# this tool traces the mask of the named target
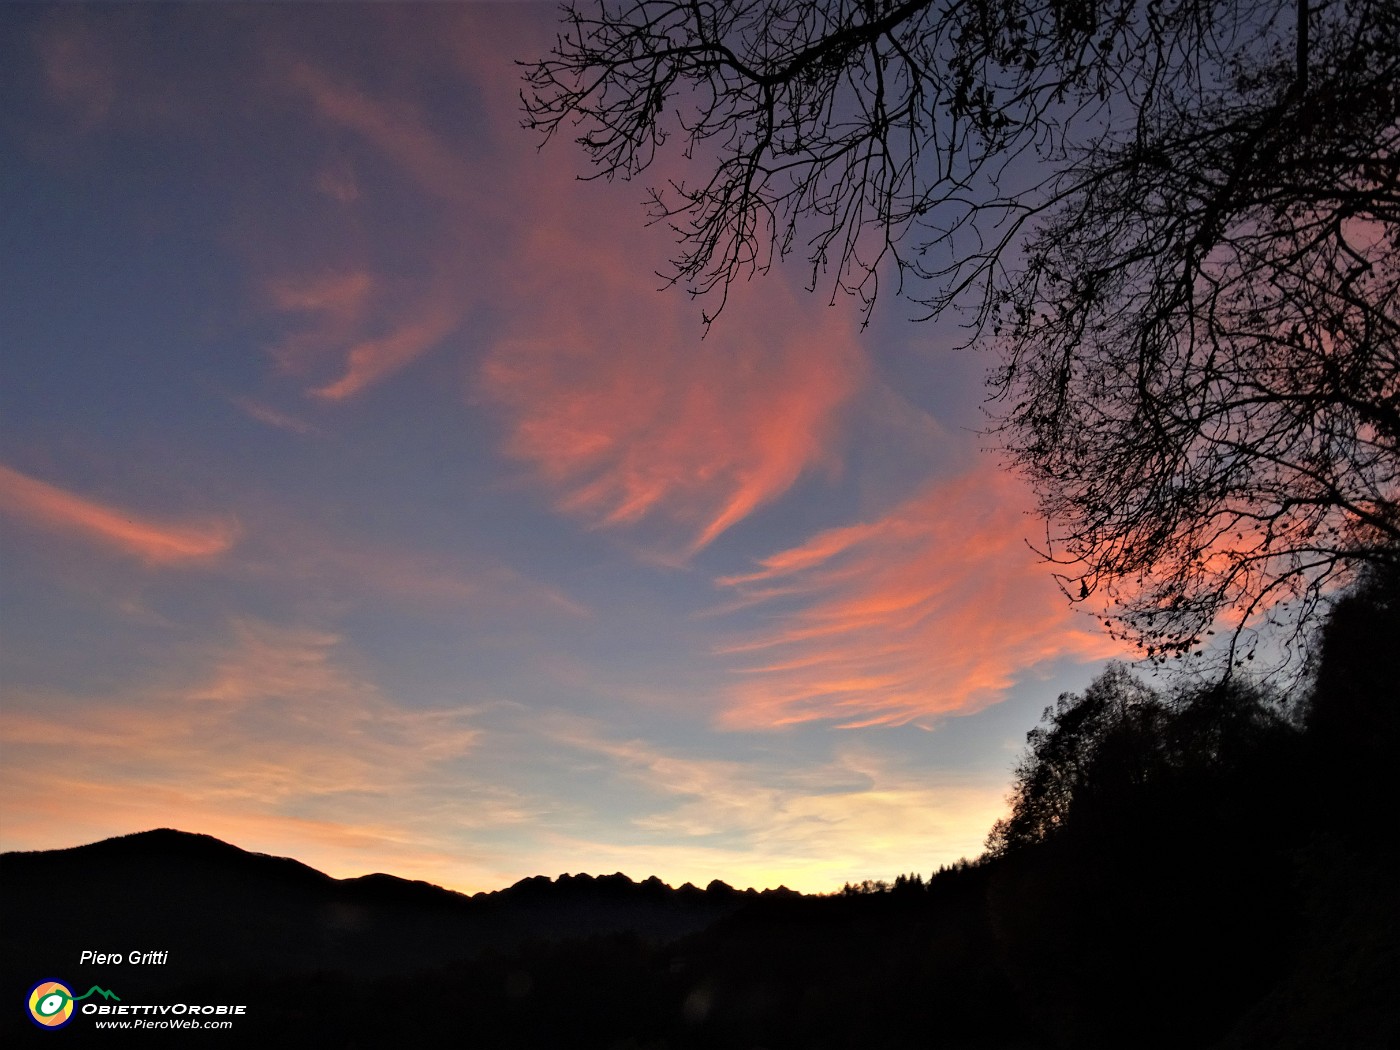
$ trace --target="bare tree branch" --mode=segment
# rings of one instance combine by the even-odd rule
[[[995,436],[1009,464],[1031,479],[1050,527],[1043,549],[1070,599],[1099,606],[1108,625],[1159,659],[1198,650],[1223,616],[1236,650],[1250,625],[1276,615],[1300,631],[1331,588],[1363,566],[1394,562],[1400,542],[1400,8],[1381,0],[756,0],[580,0],[565,9],[564,29],[549,57],[526,65],[525,122],[548,138],[567,127],[595,165],[594,177],[640,177],[671,144],[702,174],[652,189],[652,219],[670,225],[679,247],[666,278],[710,299],[706,324],[722,310],[727,288],[794,252],[806,255],[812,287],[857,297],[868,319],[884,275],[935,319],[956,311],[970,335],[1002,354],[990,386]]]

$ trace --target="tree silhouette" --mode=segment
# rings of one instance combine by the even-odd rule
[[[1111,662],[1082,694],[1065,693],[1043,713],[1042,724],[1027,735],[1027,750],[1016,768],[1010,815],[994,824],[986,844],[990,855],[1001,856],[1043,843],[1070,829],[1082,840],[1109,844],[1124,827],[1174,820],[1173,814],[1225,806],[1225,799],[1250,792],[1270,778],[1258,766],[1290,759],[1298,731],[1285,716],[1278,698],[1262,688],[1233,679],[1160,693],[1133,676],[1125,665]]]
[[[1306,717],[1308,729],[1323,748],[1338,752],[1346,762],[1355,762],[1357,753],[1366,755],[1366,764],[1376,771],[1383,771],[1388,764],[1387,756],[1400,741],[1400,656],[1394,641],[1400,637],[1400,571],[1371,570],[1332,608],[1323,630],[1320,657]]]
[[[793,252],[806,255],[813,285],[858,296],[868,316],[885,275],[933,318],[955,308],[971,335],[1002,350],[990,387],[1000,418],[994,429],[1009,461],[1029,478],[1050,523],[1043,549],[1070,600],[1096,602],[1111,625],[1159,659],[1199,649],[1222,611],[1233,608],[1232,661],[1245,627],[1272,615],[1303,628],[1332,584],[1367,564],[1394,563],[1400,544],[1400,160],[1400,15],[1391,0],[1099,0],[726,0],[575,0],[550,56],[526,65],[525,123],[549,136],[569,127],[603,178],[640,176],[672,140],[701,173],[651,190],[652,219],[671,225],[680,248],[667,278],[711,299],[706,324],[722,309],[728,287]]]
[[[1111,663],[1082,695],[1064,693],[1043,713],[1042,725],[1028,733],[1028,748],[1015,771],[1011,815],[994,825],[986,842],[989,854],[1001,855],[1048,840],[1070,823],[1072,811],[1077,820],[1103,800],[1121,800],[1124,792],[1131,792],[1152,775],[1162,749],[1167,708],[1161,696],[1130,674],[1124,664]]]
[[[1329,824],[1361,851],[1389,853],[1392,866],[1400,857],[1400,839],[1386,830],[1394,824],[1392,759],[1400,745],[1400,653],[1395,644],[1400,635],[1400,572],[1371,570],[1331,609],[1322,634],[1319,661],[1307,707],[1306,725],[1314,747],[1313,763],[1317,784],[1314,803],[1329,814]]]
[[[1104,589],[1130,632],[1157,658],[1198,648],[1221,608],[1235,607],[1243,620],[1292,602],[1287,618],[1301,628],[1330,584],[1364,564],[1394,563],[1400,542],[1400,172],[1394,148],[1400,139],[1400,18],[1395,7],[1362,3],[1328,8],[1292,61],[1270,50],[1232,56],[1229,88],[1197,99],[1166,98],[1141,114],[1133,140],[1070,165],[1062,177],[1076,189],[1032,237],[1027,265],[1007,294],[1014,316],[1000,333],[1005,362],[994,386],[1009,408],[1002,425],[1013,460],[1033,479],[1053,529],[1048,553],[1070,566],[1061,582],[1076,601]]]

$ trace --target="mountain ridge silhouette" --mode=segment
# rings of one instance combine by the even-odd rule
[[[624,874],[533,876],[498,890],[468,894],[382,872],[338,879],[294,859],[250,851],[206,834],[159,828],[62,849],[0,853],[0,940],[7,970],[18,960],[26,968],[78,975],[81,950],[127,953],[137,949],[170,951],[169,963],[142,971],[141,980],[169,985],[185,979],[280,969],[290,973],[335,972],[364,977],[435,967],[530,942],[627,933],[664,942],[704,928],[751,900],[796,894],[791,890],[739,891],[717,881],[703,891],[689,884],[674,889],[653,876],[637,883]],[[136,972],[125,964],[99,972]],[[100,971],[84,966],[84,977]]]

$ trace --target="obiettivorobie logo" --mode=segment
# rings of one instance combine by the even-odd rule
[[[113,992],[94,985],[82,995],[74,996],[69,988],[61,982],[47,979],[35,985],[29,993],[27,1002],[30,1018],[39,1026],[52,1029],[61,1028],[70,1022],[75,1012],[74,1004],[96,994],[107,1000],[115,1000],[120,1002],[120,998]]]
[[[27,1005],[31,1021],[44,1028],[53,1029],[65,1027],[77,1013],[92,1017],[96,1028],[144,1029],[233,1028],[235,1018],[247,1015],[247,1006],[243,1004],[196,1003],[180,1002],[159,1004],[123,1002],[113,991],[94,985],[81,995],[75,995],[66,983],[50,979],[35,984],[28,994]]]

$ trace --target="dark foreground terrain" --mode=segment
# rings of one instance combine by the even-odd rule
[[[457,1046],[486,1048],[948,1050],[1389,1050],[1400,1045],[1400,861],[1393,774],[1400,737],[1400,592],[1392,581],[1339,603],[1322,637],[1321,660],[1303,695],[1291,700],[1236,681],[1160,693],[1112,666],[1081,696],[1063,696],[1033,733],[1011,797],[1013,813],[992,832],[988,855],[975,863],[819,896],[634,882],[625,876],[532,878],[500,892],[469,897],[383,874],[339,881],[291,860],[250,853],[209,837],[161,829],[62,851],[0,855],[0,1012],[3,1044],[298,1045],[321,1047]],[[99,1014],[79,1012],[62,1031],[43,1031],[27,1018],[26,993],[41,979],[63,980],[75,997],[100,987],[78,1006],[243,1005],[229,1031],[98,1031]],[[83,963],[80,952],[168,952],[165,963]]]
[[[528,880],[500,893],[471,898],[385,876],[339,881],[289,860],[250,854],[205,836],[158,830],[72,850],[3,856],[3,986],[10,1001],[2,1039],[182,1044],[194,1037],[240,1046],[259,1041],[330,1047],[430,1046],[631,1048],[1100,1047],[1392,1047],[1399,1045],[1400,961],[1392,865],[1321,838],[1288,854],[1266,849],[1246,871],[1183,846],[1200,828],[1144,829],[1107,857],[1058,843],[1055,851],[1006,857],[828,897],[670,887],[618,877]],[[228,1032],[100,1032],[81,1014],[61,1032],[41,1031],[24,1016],[24,994],[43,978],[63,979],[77,996],[96,983],[129,1003],[244,1004],[246,1011]],[[165,965],[78,965],[83,949],[169,951]],[[1221,818],[1207,830],[1215,839],[1254,832]]]

